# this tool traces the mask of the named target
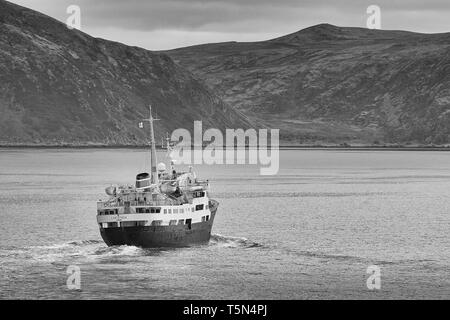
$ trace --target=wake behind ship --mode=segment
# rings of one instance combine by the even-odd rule
[[[208,193],[209,182],[197,179],[196,175],[191,166],[188,172],[176,172],[172,160],[168,171],[164,163],[157,164],[153,124],[153,119],[150,106],[150,119],[144,119],[150,123],[151,145],[151,173],[141,173],[136,176],[135,186],[112,186],[105,189],[110,199],[97,202],[97,220],[102,238],[108,246],[121,245],[132,245],[146,248],[157,247],[180,247],[209,242],[215,216],[218,206],[218,202],[209,198]]]

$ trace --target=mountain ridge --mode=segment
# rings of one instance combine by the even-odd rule
[[[147,143],[146,132],[137,128],[137,122],[147,116],[148,104],[153,103],[162,121],[156,124],[158,139],[179,126],[191,130],[194,120],[203,120],[206,127],[216,127],[220,129],[258,127],[279,128],[282,143],[304,145],[322,144],[329,145],[344,144],[377,145],[389,143],[406,144],[450,144],[450,33],[428,34],[397,30],[374,30],[352,27],[339,27],[324,23],[266,41],[205,44],[164,51],[152,51],[90,36],[78,30],[68,30],[64,23],[32,10],[0,0],[0,115],[0,145],[143,145]]]
[[[280,136],[286,141],[298,144],[307,143],[345,143],[366,144],[391,143],[450,144],[450,50],[450,33],[426,34],[403,31],[375,30],[351,27],[338,27],[327,24],[320,24],[288,35],[265,41],[208,44],[165,51],[178,64],[184,66],[216,92],[228,103],[251,117],[260,120],[268,126],[281,129]]]
[[[138,128],[138,122],[148,115],[148,104],[152,103],[161,120],[156,123],[157,138],[165,137],[166,133],[178,128],[192,129],[194,120],[202,120],[206,126],[221,128],[237,126],[245,128],[251,125],[245,117],[225,103],[187,70],[173,62],[168,55],[93,37],[74,29],[70,30],[61,22],[35,11],[1,0],[0,2],[0,95],[0,145],[145,145],[148,139],[146,131]]]

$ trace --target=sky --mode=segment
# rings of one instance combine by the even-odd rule
[[[381,10],[381,29],[390,30],[404,30],[428,33],[450,32],[450,0],[275,0],[8,0],[21,5],[41,12],[65,22],[69,16],[66,9],[71,5],[78,5],[81,10],[81,30],[93,36],[141,47],[151,50],[163,50],[205,43],[232,41],[257,41],[270,39],[297,31],[307,27],[321,23],[328,23],[341,26],[366,27],[366,22],[369,16],[366,11],[369,5],[378,5]]]

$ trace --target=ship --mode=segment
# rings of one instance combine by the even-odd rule
[[[138,173],[134,185],[112,185],[104,189],[109,199],[97,201],[97,221],[102,239],[109,246],[117,246],[126,245],[147,248],[170,247],[183,247],[208,243],[210,239],[215,216],[219,205],[217,201],[209,198],[209,180],[200,180],[190,165],[188,171],[177,171],[173,160],[167,165],[163,162],[157,164],[157,159],[154,129],[154,121],[159,120],[152,117],[151,105],[149,109],[150,117],[142,120],[149,123],[150,131],[150,160],[151,172]],[[167,138],[167,154],[171,153],[170,139]]]

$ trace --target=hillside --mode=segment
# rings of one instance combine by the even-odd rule
[[[401,31],[388,31],[338,27],[326,24],[321,24],[273,40],[249,43],[234,42],[211,44],[182,48],[165,52],[180,65],[190,70],[229,104],[254,119],[260,119],[270,127],[281,128],[281,136],[285,141],[293,143],[347,143],[364,144],[393,143],[450,144],[450,34],[423,34]]]
[[[228,127],[250,127],[245,117],[225,103],[202,83],[195,79],[190,72],[174,63],[167,55],[96,38],[76,30],[69,30],[63,23],[37,12],[0,0],[0,145],[140,145],[146,143],[146,131],[138,128],[138,122],[148,115],[148,104],[151,103],[161,120],[156,123],[157,138],[177,128],[192,128],[194,120],[203,120],[205,127],[223,128]]]

